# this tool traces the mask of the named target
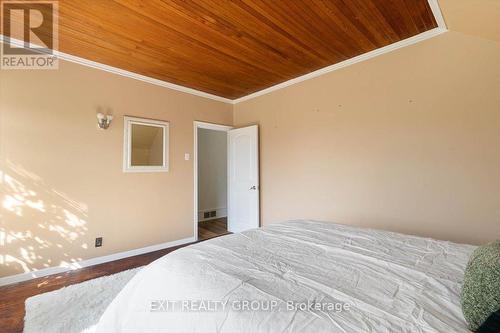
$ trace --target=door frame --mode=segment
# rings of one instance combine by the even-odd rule
[[[228,132],[235,127],[226,125],[212,123],[199,121],[194,121],[194,147],[193,151],[194,187],[194,213],[193,217],[194,229],[194,241],[198,241],[198,129],[206,129],[218,131]],[[228,164],[229,160],[227,157],[226,164]],[[229,184],[226,185],[229,186]]]

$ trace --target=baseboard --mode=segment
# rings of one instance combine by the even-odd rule
[[[154,245],[136,249],[99,257],[89,259],[73,263],[68,266],[59,266],[46,268],[35,271],[29,272],[3,277],[0,278],[0,286],[21,282],[54,274],[58,274],[69,271],[117,260],[142,254],[156,251],[175,246],[191,243],[195,241],[194,237],[190,237],[183,239]]]
[[[206,209],[198,211],[198,222],[206,221],[220,218],[225,217],[227,217],[227,208],[223,207],[225,208],[218,208]],[[216,211],[216,216],[213,217],[205,218],[203,216],[205,212],[209,212],[211,211]]]

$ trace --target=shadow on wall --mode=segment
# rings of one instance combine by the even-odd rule
[[[39,177],[20,166],[7,161],[0,171],[0,202],[1,206],[0,213],[1,224],[0,229],[0,277],[26,272],[32,272],[45,267],[60,266],[74,268],[79,268],[78,262],[82,258],[72,258],[69,250],[75,247],[88,248],[88,244],[81,241],[87,230],[86,224],[87,212],[86,205],[73,200],[66,195],[52,188]]]

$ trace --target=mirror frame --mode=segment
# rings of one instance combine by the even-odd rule
[[[140,172],[144,173],[151,172],[169,172],[169,122],[128,116],[124,116],[124,137],[123,160],[123,172]],[[131,163],[132,125],[135,124],[147,126],[160,127],[163,129],[163,164],[160,166],[132,166]]]

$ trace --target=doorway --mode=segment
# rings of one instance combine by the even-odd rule
[[[195,134],[194,160],[195,168],[195,238],[198,240],[204,240],[228,233],[227,224],[227,163],[227,133],[232,127],[228,126],[199,122],[195,122],[194,130]]]
[[[238,232],[259,227],[259,209],[258,140],[258,126],[252,126],[235,129],[229,126],[194,121],[194,240],[203,240],[234,232]]]

